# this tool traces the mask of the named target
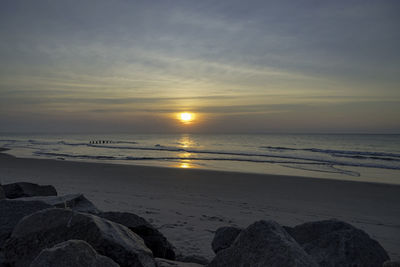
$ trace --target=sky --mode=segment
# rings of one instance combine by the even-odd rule
[[[400,133],[400,0],[297,1],[218,1],[212,0],[192,1],[76,0],[61,1],[47,0],[2,0],[0,4],[0,132],[49,132],[202,133]],[[176,118],[179,112],[192,112],[196,118],[190,123],[183,123]]]

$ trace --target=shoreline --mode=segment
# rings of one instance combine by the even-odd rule
[[[285,225],[292,226],[308,221],[335,218],[346,221],[364,230],[372,237],[378,240],[388,252],[392,259],[400,259],[400,186],[382,183],[337,180],[322,178],[311,178],[269,174],[260,174],[194,169],[188,169],[74,161],[66,161],[51,159],[17,158],[4,153],[0,153],[0,183],[23,181],[54,185],[61,195],[81,192],[100,209],[132,212],[143,217],[156,226],[172,243],[177,249],[178,253],[200,255],[209,258],[213,257],[210,245],[214,232],[218,227],[230,225],[244,227],[259,219],[273,219]]]
[[[98,161],[73,160],[67,159],[46,158],[26,157],[21,157],[12,155],[6,152],[12,149],[6,148],[0,148],[0,157],[7,158],[7,157],[12,158],[24,160],[33,160],[53,162],[67,162],[74,163],[93,164],[104,165],[127,166],[131,166],[134,168],[145,168],[165,170],[180,170],[188,172],[198,172],[207,174],[208,173],[216,175],[226,173],[255,176],[276,177],[296,179],[311,179],[323,181],[335,181],[351,183],[361,183],[396,186],[400,187],[400,182],[398,183],[385,182],[372,180],[365,181],[365,180],[346,179],[340,178],[323,177],[300,175],[290,175],[274,173],[268,173],[250,172],[230,170],[220,170],[203,168],[199,168],[193,167],[187,168],[168,166],[163,166],[140,164],[127,164],[119,162],[114,162],[106,161],[102,162]]]
[[[373,138],[361,134],[356,137],[345,137],[341,135],[333,135],[328,138],[319,135],[311,136],[294,136],[258,135],[217,135],[176,134],[172,135],[150,134],[146,135],[134,134],[125,135],[121,134],[99,135],[95,136],[86,134],[76,135],[57,135],[19,136],[14,135],[4,136],[1,142],[3,146],[11,149],[7,153],[17,157],[105,163],[178,168],[203,169],[209,170],[306,177],[353,181],[373,182],[400,185],[399,147],[392,145],[399,142],[398,136]]]

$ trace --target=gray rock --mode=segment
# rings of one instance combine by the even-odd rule
[[[221,250],[230,247],[230,246],[243,229],[236,227],[220,227],[222,228],[218,228],[214,236],[212,243],[212,248],[215,253],[217,253]]]
[[[3,187],[6,197],[10,199],[18,198],[22,197],[43,196],[54,196],[58,195],[56,190],[53,186],[49,185],[40,185],[32,183],[24,182],[19,182],[17,183],[7,184],[3,185]]]
[[[208,266],[213,267],[226,267],[245,266],[260,267],[267,266],[272,267],[276,266],[311,267],[318,267],[316,263],[286,231],[277,223],[273,221],[258,221],[243,230],[235,240],[231,246],[218,252],[216,256]]]
[[[121,212],[101,212],[98,216],[123,225],[127,227],[132,231],[140,236],[144,241],[147,247],[151,249],[153,253],[154,257],[164,258],[172,260],[175,260],[175,254],[172,246],[165,237],[165,236],[143,218],[137,215],[131,213]]]
[[[160,258],[157,258],[155,259],[158,267],[202,267],[206,265],[201,265],[196,263],[182,262],[169,260]]]
[[[31,197],[25,198],[19,198],[16,200],[25,201],[30,201],[34,200],[43,202],[57,208],[67,208],[71,209],[75,211],[96,214],[100,213],[97,207],[91,202],[82,194],[68,194],[70,195],[58,196]]]
[[[14,229],[11,236],[5,244],[4,249],[6,259],[12,266],[19,267],[28,266],[37,256],[44,249],[53,246],[61,242],[73,239],[83,240],[90,244],[99,254],[106,256],[112,259],[123,267],[127,266],[140,267],[155,267],[155,262],[152,256],[152,252],[146,247],[143,240],[137,235],[124,226],[101,218],[97,216],[85,213],[81,213],[66,209],[53,208],[37,212],[22,219]]]
[[[385,262],[384,262],[382,267],[400,267],[400,261],[387,261]]]
[[[0,187],[0,200],[5,199],[6,198],[4,190],[1,184]]]
[[[51,208],[51,206],[42,202],[36,201],[29,201],[23,202],[16,200],[0,200],[0,249],[4,245],[5,241],[9,238],[14,228],[23,217],[44,209]]]
[[[44,249],[34,260],[29,267],[73,267],[77,266],[94,267],[119,267],[119,265],[109,258],[98,254],[87,242],[80,240],[71,240],[64,242],[60,243],[51,248]]]
[[[288,230],[294,239],[303,247],[305,251],[315,259],[320,265],[329,267],[338,266],[347,267],[345,266],[357,267],[382,266],[383,262],[389,260],[389,256],[378,242],[370,238],[368,234],[361,230],[356,228],[349,224],[338,220],[326,220],[324,221],[310,222],[300,225]]]

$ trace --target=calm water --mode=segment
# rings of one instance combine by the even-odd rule
[[[48,158],[64,160],[107,162],[185,168],[196,168],[248,172],[281,174],[350,180],[369,181],[400,184],[400,135],[284,135],[196,135],[192,134],[158,135],[153,134],[141,135],[115,134],[111,135],[0,135],[0,147],[12,149],[7,153],[21,157]]]

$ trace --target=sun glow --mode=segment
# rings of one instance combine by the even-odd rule
[[[193,113],[183,112],[184,113],[179,113],[179,119],[184,123],[188,123],[192,121],[193,121],[194,117],[194,114]]]
[[[178,166],[181,168],[185,168],[186,169],[187,168],[191,168],[191,165],[189,163],[183,162]]]

